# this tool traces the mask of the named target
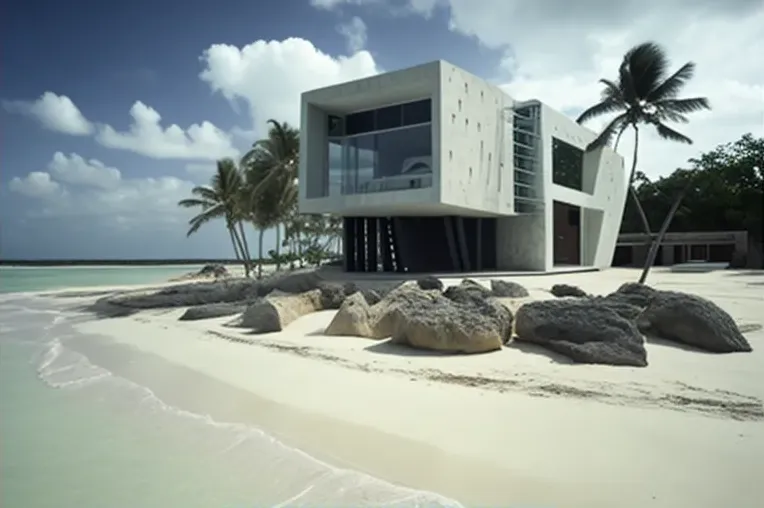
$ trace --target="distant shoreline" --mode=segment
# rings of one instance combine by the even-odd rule
[[[240,264],[239,261],[227,259],[105,259],[96,259],[60,260],[53,259],[49,260],[0,260],[0,266],[7,267],[53,267],[76,266],[86,267],[101,266],[153,266],[186,265],[221,264],[227,265]]]

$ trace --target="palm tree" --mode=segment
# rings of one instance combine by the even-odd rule
[[[254,207],[252,218],[261,230],[261,240],[264,229],[275,227],[277,235],[276,248],[277,260],[280,259],[281,240],[280,236],[281,228],[296,211],[298,194],[297,179],[299,160],[299,131],[285,122],[281,123],[272,119],[267,121],[270,126],[267,138],[256,141],[251,149],[242,159],[241,165],[245,170],[250,195],[249,201]],[[277,269],[280,268],[280,261],[277,261]]]
[[[201,208],[200,213],[189,220],[188,236],[197,232],[201,226],[215,219],[223,218],[232,243],[236,259],[242,261],[247,276],[249,276],[249,253],[245,234],[242,225],[242,219],[240,205],[240,200],[243,184],[242,176],[232,159],[222,159],[217,162],[217,168],[209,186],[197,186],[192,189],[193,197],[181,200],[178,205],[185,208]]]
[[[604,86],[600,102],[587,109],[578,117],[577,122],[581,123],[604,114],[620,113],[609,122],[595,140],[587,148],[587,152],[608,145],[616,135],[615,151],[622,135],[628,127],[633,127],[635,138],[632,165],[628,181],[628,189],[643,223],[644,229],[649,238],[651,234],[649,223],[633,186],[636,171],[639,142],[639,125],[653,126],[661,138],[691,145],[692,139],[667,126],[665,122],[688,123],[687,114],[711,108],[708,99],[703,97],[689,98],[677,98],[684,85],[694,76],[695,66],[693,62],[686,63],[668,77],[669,60],[663,48],[656,43],[646,42],[632,48],[625,55],[619,69],[619,77],[617,82],[605,79],[599,80]]]

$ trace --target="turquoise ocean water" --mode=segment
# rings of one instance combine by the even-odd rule
[[[360,473],[334,468],[278,441],[256,428],[235,422],[223,422],[165,403],[147,387],[118,376],[79,352],[76,343],[85,339],[72,325],[94,317],[77,310],[70,299],[11,293],[0,295],[0,505],[4,508],[196,508],[280,507],[285,506],[461,506],[434,494],[404,489]],[[160,281],[194,268],[142,268],[86,268],[3,269],[0,285],[24,291],[54,289],[71,285],[92,286]]]
[[[104,266],[82,267],[78,266],[56,267],[0,267],[0,293],[40,291],[60,289],[70,287],[109,286],[118,286],[136,284],[146,284],[166,282],[168,279],[199,270],[202,265],[160,265],[156,266]]]

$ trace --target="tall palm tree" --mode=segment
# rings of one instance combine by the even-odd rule
[[[178,205],[185,208],[201,208],[200,213],[189,220],[189,228],[187,232],[187,236],[194,234],[205,224],[215,219],[223,218],[231,240],[236,258],[243,263],[246,275],[249,276],[249,254],[245,234],[243,229],[240,205],[240,199],[243,186],[242,176],[232,159],[222,159],[217,162],[216,172],[213,176],[209,186],[197,186],[192,189],[193,197],[181,200]]]
[[[252,217],[260,229],[275,227],[277,232],[276,257],[280,259],[281,240],[280,235],[281,225],[286,223],[296,210],[298,193],[297,178],[299,159],[299,130],[286,123],[270,119],[267,137],[255,142],[252,148],[242,159],[241,164],[245,171],[250,195],[249,202],[255,206],[256,210]]]
[[[646,234],[651,237],[650,226],[633,186],[636,171],[639,142],[639,125],[653,126],[661,138],[681,143],[692,144],[690,138],[668,126],[665,122],[688,123],[687,114],[711,108],[706,97],[686,98],[677,98],[683,87],[694,76],[695,66],[693,62],[686,63],[672,74],[668,75],[669,62],[665,49],[653,42],[645,42],[632,48],[626,53],[620,66],[618,81],[600,79],[604,87],[599,102],[587,109],[578,117],[577,122],[582,123],[599,116],[612,113],[619,113],[605,127],[595,140],[586,149],[594,150],[608,144],[616,136],[615,150],[623,132],[631,126],[634,131],[635,139],[632,165],[628,180],[628,190],[640,215]]]

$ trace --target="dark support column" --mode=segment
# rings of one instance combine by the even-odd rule
[[[351,217],[345,217],[343,221],[344,245],[344,261],[345,271],[350,272],[356,271],[356,249],[355,226],[355,218]]]
[[[445,232],[452,264],[454,271],[457,272],[461,271],[461,265],[457,249],[456,240],[454,234],[454,230],[451,216],[444,216],[443,221],[444,219]]]
[[[455,218],[456,230],[456,235],[462,261],[463,270],[467,272],[471,272],[471,266],[468,247],[465,233],[463,217],[458,216]]]
[[[366,241],[365,228],[366,218],[358,218],[356,224],[356,231],[357,239],[356,237],[357,261],[357,271],[363,272],[367,271],[366,264]]]
[[[482,232],[482,227],[484,219],[481,217],[477,219],[476,226],[476,271],[481,271],[483,264],[483,258],[482,249],[483,245]]]
[[[396,266],[396,272],[405,272],[405,256],[401,256],[401,236],[402,238],[401,229],[402,231],[401,220],[399,217],[392,217],[392,238],[395,252]]]
[[[378,219],[375,217],[369,217],[367,224],[367,236],[368,256],[367,260],[368,264],[368,271],[375,272],[378,270],[378,254],[379,250],[378,239]]]
[[[379,218],[381,260],[384,272],[393,272],[393,268],[392,251],[391,247],[392,241],[389,230],[389,218],[385,217]]]

